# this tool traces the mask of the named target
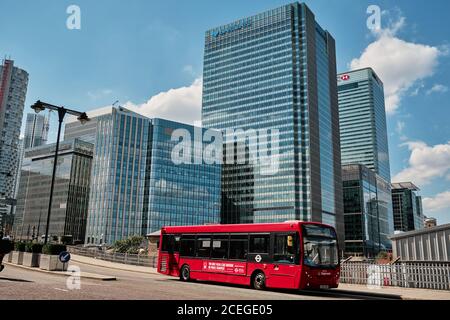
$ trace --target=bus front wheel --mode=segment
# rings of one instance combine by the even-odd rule
[[[258,271],[254,276],[253,278],[253,282],[252,284],[254,289],[259,290],[261,290],[265,289],[265,283],[266,279],[265,275],[262,271]]]
[[[180,273],[180,279],[186,282],[189,281],[190,281],[190,269],[188,265],[184,265],[181,270]]]

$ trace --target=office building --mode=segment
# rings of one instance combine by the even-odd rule
[[[43,145],[47,143],[48,134],[49,128],[49,121],[47,117],[43,115],[34,113],[27,113],[26,124],[24,136],[24,148],[26,149],[35,147]]]
[[[273,222],[289,220],[319,221],[336,226],[340,240],[343,240],[342,188],[338,117],[335,42],[332,36],[317,23],[313,13],[304,3],[293,3],[205,31],[203,86],[202,126],[220,130],[224,133],[225,156],[236,147],[232,141],[241,142],[247,138],[233,138],[232,130],[258,131],[258,141],[249,141],[246,148],[239,148],[238,157],[248,159],[248,152],[257,148],[259,158],[265,147],[261,141],[278,129],[279,143],[277,154],[278,168],[270,174],[262,173],[262,164],[257,161],[242,163],[225,163],[223,173],[223,221],[256,222]]]
[[[161,119],[152,119],[152,127],[150,151],[150,178],[148,208],[148,225],[147,234],[159,230],[164,226],[175,225],[200,225],[220,222],[221,180],[221,163],[206,164],[201,153],[207,146],[208,142],[200,142],[198,151],[193,142],[197,132],[203,137],[206,130],[198,127]],[[171,138],[171,133],[180,129],[185,131],[191,139],[191,147],[188,143],[186,147],[191,149],[191,160],[186,163],[174,164],[172,157],[172,152],[178,143]]]
[[[53,197],[49,229],[49,237],[71,236],[74,241],[84,242],[90,187],[90,179],[93,150],[92,144],[76,139],[76,140],[60,142]],[[17,209],[14,222],[14,231],[16,239],[35,239],[45,234],[55,149],[56,144],[50,144],[25,150],[21,171],[17,204]]]
[[[92,120],[87,128],[70,121],[66,126],[65,138],[80,136],[84,139],[94,142],[95,147],[89,208],[86,236],[86,243],[102,244],[109,243],[135,235],[145,235],[159,229],[165,225],[186,225],[212,223],[218,223],[220,215],[220,186],[221,168],[220,164],[208,165],[202,162],[198,164],[173,164],[171,152],[178,141],[171,141],[172,133],[178,129],[185,130],[194,138],[194,127],[183,124],[160,119],[150,119],[121,107],[113,107],[87,113]],[[197,128],[201,134],[202,129]]]
[[[404,231],[402,232],[424,229],[424,218],[422,206],[422,198],[417,192],[421,190],[411,182],[403,182],[399,183],[392,183],[392,197],[394,221],[394,227],[395,231]]]
[[[25,71],[14,66],[13,60],[4,60],[0,67],[0,198],[14,198],[19,159],[19,139],[22,122],[23,112],[28,83],[28,73]]]
[[[388,144],[383,83],[371,68],[367,68],[339,74],[337,77],[338,86],[339,108],[340,140],[342,164],[363,164],[374,171],[387,181],[390,181],[390,170]]]
[[[391,249],[391,242],[388,237],[393,233],[393,222],[392,209],[391,188],[390,183],[364,165],[358,164],[354,165],[344,165],[342,171],[344,208],[345,228],[345,254],[349,256],[355,256],[374,257],[381,251],[387,251]]]

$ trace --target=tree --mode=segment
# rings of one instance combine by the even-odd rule
[[[113,248],[115,252],[124,253],[137,254],[139,253],[139,249],[142,248],[142,243],[144,242],[145,238],[141,236],[132,236],[126,239],[118,240],[113,244]]]

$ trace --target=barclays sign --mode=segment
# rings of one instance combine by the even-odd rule
[[[224,27],[221,27],[212,31],[211,32],[211,36],[215,38],[221,35],[238,30],[248,27],[252,25],[252,23],[251,19],[244,19],[246,20],[241,20],[232,24],[228,25]]]

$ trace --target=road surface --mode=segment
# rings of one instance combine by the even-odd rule
[[[105,299],[110,300],[115,299],[186,300],[242,300],[246,299],[257,300],[317,300],[340,299],[359,299],[367,297],[345,295],[336,291],[329,293],[282,291],[257,291],[249,288],[201,282],[194,282],[184,283],[173,277],[169,277],[157,274],[145,274],[136,272],[112,269],[75,262],[72,264],[79,266],[82,272],[93,273],[116,277],[117,281],[103,281],[87,279],[81,279],[80,289],[71,290],[66,286],[67,277],[30,270],[11,265],[6,265],[4,271],[0,273],[0,300],[11,299],[91,299],[100,300]]]

